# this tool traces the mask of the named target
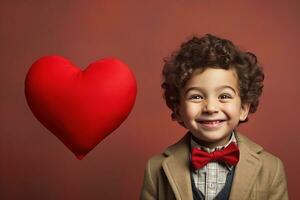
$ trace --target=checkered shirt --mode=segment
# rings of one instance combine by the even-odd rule
[[[226,178],[229,171],[233,169],[233,166],[228,165],[224,163],[212,162],[210,162],[202,168],[194,171],[192,171],[192,174],[196,188],[201,191],[201,192],[205,197],[206,200],[213,200],[223,188],[226,182]],[[228,143],[223,146],[218,146],[212,149],[199,145],[198,143],[191,138],[191,148],[200,148],[205,151],[210,153],[216,150],[220,150],[226,147],[232,142],[237,143],[234,132],[233,132],[230,139]]]

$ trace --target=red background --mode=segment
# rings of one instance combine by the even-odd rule
[[[183,136],[185,130],[170,120],[170,112],[164,103],[160,87],[161,81],[162,58],[167,56],[185,40],[195,34],[202,35],[206,33],[212,33],[229,39],[244,49],[255,52],[264,68],[266,76],[264,92],[258,112],[251,116],[249,122],[240,128],[242,132],[282,159],[286,168],[290,199],[300,199],[300,195],[297,191],[298,171],[300,169],[299,152],[300,137],[298,128],[299,122],[299,105],[300,99],[299,88],[299,54],[300,50],[299,1],[244,1],[222,0],[218,1],[198,0],[130,1],[32,1],[1,1],[0,6],[0,72],[1,76],[0,83],[0,199],[109,199],[138,199],[146,160],[151,156],[160,152]],[[125,122],[81,161],[77,160],[68,149],[36,120],[26,104],[24,93],[24,79],[27,71],[33,62],[40,57],[53,54],[62,55],[83,69],[90,63],[100,58],[111,56],[118,57],[130,66],[136,75],[138,86],[138,93],[135,107]]]

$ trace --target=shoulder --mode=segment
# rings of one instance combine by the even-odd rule
[[[176,157],[176,159],[179,159],[184,160],[188,159],[189,151],[189,147],[190,135],[191,134],[187,133],[178,141],[176,143],[169,146],[161,153],[153,156],[148,160],[147,164],[148,170],[152,171],[156,171],[160,169],[162,167],[162,163],[166,160],[170,158]]]
[[[260,145],[255,142],[244,135],[240,133],[236,133],[236,135],[239,146],[241,145],[250,153],[255,154],[266,163],[274,163],[272,164],[279,162],[280,160],[278,157],[267,151]]]

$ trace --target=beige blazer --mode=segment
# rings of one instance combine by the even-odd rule
[[[246,137],[238,133],[236,135],[240,151],[240,159],[236,167],[235,173],[230,194],[230,200],[287,200],[288,198],[287,185],[283,165],[280,159],[263,150],[263,148],[251,141]],[[148,162],[145,171],[143,184],[140,196],[140,200],[155,200],[153,199],[166,200],[174,199],[181,200],[193,200],[189,167],[189,149],[190,135],[188,133],[177,143],[167,148],[163,154],[152,157]]]

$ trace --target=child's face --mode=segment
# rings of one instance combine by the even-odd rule
[[[185,125],[199,141],[203,145],[210,147],[213,147],[226,144],[229,140],[231,134],[238,124],[240,120],[245,120],[248,114],[250,106],[248,103],[242,106],[238,86],[238,78],[235,70],[231,69],[228,70],[211,68],[208,68],[202,72],[198,70],[196,70],[188,81],[185,86],[180,92],[180,105],[176,112],[177,120],[184,123]]]

